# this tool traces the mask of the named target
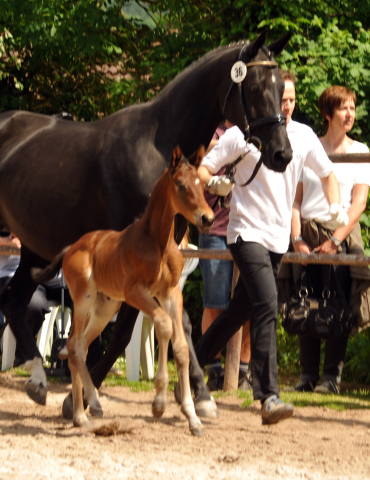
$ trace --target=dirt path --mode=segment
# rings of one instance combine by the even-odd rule
[[[117,435],[104,437],[73,427],[71,422],[63,420],[60,413],[64,397],[70,390],[70,385],[50,385],[47,407],[37,406],[24,394],[24,379],[13,376],[11,372],[0,374],[0,449],[1,453],[0,480],[67,479],[81,480],[104,479],[131,479],[201,480],[215,479],[233,480],[302,479],[319,480],[370,479],[370,410],[363,409],[338,412],[325,408],[297,408],[293,418],[274,426],[262,426],[257,402],[245,410],[240,407],[241,401],[232,395],[217,401],[221,417],[216,420],[204,420],[204,437],[198,438],[192,437],[173,396],[169,394],[169,403],[163,419],[158,423],[151,417],[151,403],[154,397],[154,391],[146,393],[131,393],[127,387],[102,387],[101,400],[105,414],[105,420],[93,420],[94,427],[100,421],[116,426],[120,431]]]

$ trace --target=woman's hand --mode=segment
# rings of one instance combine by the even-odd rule
[[[310,254],[311,252],[311,248],[304,240],[300,240],[300,241],[294,243],[293,246],[294,249],[296,253]],[[306,266],[308,264],[302,262],[302,265]]]
[[[315,254],[316,253],[331,254],[337,254],[338,250],[338,248],[331,239],[327,239],[326,241],[314,249]]]

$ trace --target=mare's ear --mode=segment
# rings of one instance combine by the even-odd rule
[[[169,165],[171,169],[175,170],[180,162],[183,155],[181,150],[179,146],[178,146],[173,150],[171,160]]]
[[[203,159],[205,153],[205,149],[204,145],[201,145],[198,150],[199,151],[194,152],[188,159],[189,163],[195,167],[197,169],[198,169]]]
[[[276,56],[280,54],[284,49],[288,43],[292,35],[292,32],[287,33],[289,34],[284,35],[284,36],[268,45],[268,49]]]
[[[247,51],[251,58],[252,58],[257,55],[258,52],[261,47],[265,44],[267,36],[268,31],[268,27],[248,46]]]

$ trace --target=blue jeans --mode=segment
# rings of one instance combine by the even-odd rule
[[[203,305],[205,308],[218,309],[226,309],[228,305],[233,275],[233,262],[230,260],[209,259],[209,260],[200,259],[200,266],[204,282],[203,299]],[[225,236],[210,235],[204,234],[199,234],[199,247],[203,249],[226,250],[228,249]]]

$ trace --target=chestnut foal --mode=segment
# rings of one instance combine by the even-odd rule
[[[168,382],[167,360],[169,339],[172,338],[174,356],[178,367],[181,386],[181,410],[188,420],[191,433],[199,436],[203,434],[202,425],[195,412],[189,381],[189,351],[182,324],[183,299],[178,283],[185,263],[174,238],[174,216],[179,212],[202,231],[208,230],[213,225],[214,215],[204,198],[204,186],[196,173],[204,154],[203,146],[187,160],[182,154],[178,146],[173,152],[170,164],[153,189],[144,216],[121,232],[110,230],[93,231],[85,235],[68,249],[63,259],[63,271],[74,305],[74,315],[72,331],[67,343],[69,366],[72,377],[73,405],[73,422],[76,427],[88,422],[83,405],[83,394],[90,407],[90,414],[102,417],[103,411],[85,363],[87,347],[100,334],[124,301],[146,314],[153,320],[159,347],[158,371],[155,379],[156,396],[152,406],[153,415],[159,419],[165,411]]]

